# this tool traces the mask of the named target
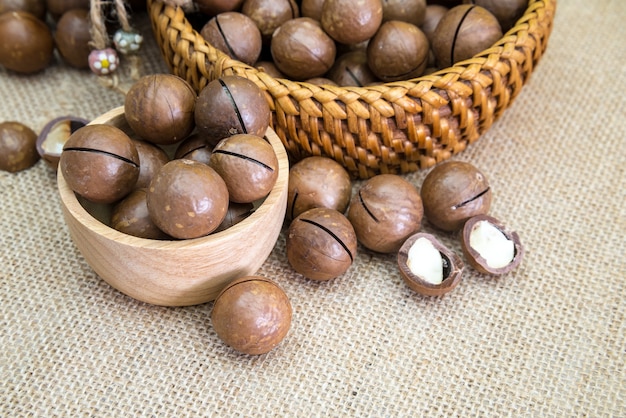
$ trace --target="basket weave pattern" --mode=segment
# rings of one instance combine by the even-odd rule
[[[512,102],[528,79],[547,47],[556,9],[556,0],[531,0],[524,14],[513,27],[493,46],[471,58],[429,75],[405,81],[393,82],[367,87],[343,87],[323,86],[277,78],[229,57],[206,42],[190,23],[181,8],[166,5],[158,0],[148,0],[148,8],[155,37],[170,72],[183,78],[199,91],[212,80],[224,75],[240,75],[253,81],[266,92],[272,113],[271,125],[283,142],[293,162],[310,155],[325,155],[338,161],[356,178],[364,179],[380,173],[405,173],[432,166],[462,151],[483,134]]]

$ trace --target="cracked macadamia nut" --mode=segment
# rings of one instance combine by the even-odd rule
[[[523,248],[517,233],[508,231],[500,221],[488,215],[479,215],[469,219],[464,225],[461,242],[463,251],[471,266],[482,273],[496,275],[508,273],[518,266],[523,256]]]
[[[262,47],[262,38],[261,33],[255,22],[245,14],[237,12],[226,12],[217,15],[208,21],[202,28],[200,32],[201,36],[210,44],[230,57],[247,64],[252,65],[256,62],[260,55]]]
[[[60,159],[59,166],[65,179],[72,190],[86,199],[95,203],[113,203],[124,197],[133,190],[140,173],[138,152],[133,142],[124,131],[111,125],[97,124],[84,126],[71,135],[65,145]]]
[[[292,308],[288,297],[282,288],[275,282],[265,277],[259,276],[246,276],[235,280],[226,286],[216,298],[211,314],[212,325],[219,338],[226,344],[238,352],[251,355],[258,355],[268,353],[283,341],[291,326],[292,314]]]
[[[267,196],[276,182],[278,175],[278,159],[271,145],[265,139],[255,135],[239,134],[224,139],[217,144],[212,152],[209,165],[223,178],[227,186],[230,200],[236,203],[250,203]]]
[[[413,290],[421,294],[429,296],[438,296],[449,292],[455,288],[460,282],[464,268],[464,264],[459,256],[445,246],[432,235],[425,233],[418,233],[408,238],[403,244],[398,253],[398,264],[403,280]]]
[[[177,159],[169,162],[162,167],[153,179],[148,190],[147,199],[147,204],[150,216],[158,228],[174,238],[183,239],[195,238],[207,235],[215,230],[223,220],[228,209],[228,191],[223,179],[211,168],[205,164],[195,161],[183,159]]]
[[[0,14],[0,65],[17,73],[28,74],[39,72],[48,66],[53,58],[54,42],[51,30],[44,22],[28,12],[12,11]]]
[[[448,67],[455,63],[472,57],[478,53],[490,47],[503,36],[499,22],[492,13],[482,7],[473,5],[459,5],[451,9],[441,18],[433,35],[432,42],[432,47],[437,63],[441,67]]]
[[[357,238],[350,221],[342,214],[336,210],[325,208],[312,208],[301,214],[291,222],[288,231],[286,243],[287,260],[295,271],[312,280],[325,281],[335,278],[345,273],[354,261],[357,251]]]
[[[178,76],[167,74],[153,74],[142,77],[132,85],[127,94],[124,103],[125,117],[133,132],[145,140],[154,144],[169,145],[178,143],[186,138],[194,130],[194,114],[196,95],[192,87],[184,80]]]
[[[271,42],[271,54],[276,65],[280,71],[289,77],[298,80],[303,80],[324,75],[333,65],[336,55],[336,46],[334,42],[322,28],[319,22],[307,17],[302,17],[287,21],[274,32]]]
[[[249,134],[263,137],[268,128],[270,120],[270,108],[263,91],[252,81],[240,76],[223,76],[208,83],[202,90],[198,96],[195,111],[195,120],[198,132],[205,138],[210,146],[214,146],[223,139],[236,134]]]
[[[37,151],[41,157],[52,169],[57,170],[60,158],[65,144],[72,134],[89,123],[89,121],[80,117],[68,116],[61,116],[48,122],[41,131],[37,139]]]
[[[351,200],[350,206],[348,210],[348,217],[354,227],[357,236],[360,243],[371,250],[382,253],[391,253],[397,251],[405,240],[420,229],[423,213],[422,200],[418,191],[413,184],[398,175],[390,174],[380,174],[365,181]]]
[[[427,174],[421,188],[421,195],[426,219],[434,226],[445,231],[457,231],[461,229],[466,220],[473,216],[488,213],[491,205],[492,195],[488,180],[484,174],[470,163],[458,161],[447,161],[436,166]]]
[[[40,158],[36,146],[37,136],[35,132],[27,126],[19,122],[9,121],[0,123],[0,170],[11,172],[16,172],[32,167]]]
[[[351,196],[351,179],[345,168],[336,161],[326,157],[312,156],[303,159],[292,166],[289,173],[288,189],[287,218],[294,219],[299,215],[309,209],[316,207],[323,207],[336,210],[341,213],[345,212],[349,204]]]

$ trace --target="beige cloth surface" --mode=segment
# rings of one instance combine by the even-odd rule
[[[288,293],[295,313],[288,337],[271,353],[256,357],[237,354],[219,341],[209,320],[212,303],[182,308],[157,307],[133,300],[111,288],[91,270],[73,244],[62,218],[54,174],[43,162],[16,175],[0,172],[0,416],[96,416],[100,417],[151,416],[572,416],[605,417],[626,415],[626,258],[626,117],[626,47],[626,3],[621,0],[569,0],[558,3],[555,27],[546,53],[517,100],[487,134],[456,158],[473,163],[488,175],[495,194],[491,213],[520,234],[527,253],[520,268],[497,280],[468,270],[457,290],[441,298],[420,297],[402,283],[393,256],[375,254],[360,247],[356,262],[345,275],[328,283],[309,282],[291,270],[285,256],[285,232],[259,273],[276,279]],[[51,119],[68,113],[90,119],[124,102],[121,95],[99,86],[90,73],[71,70],[58,62],[39,75],[24,78],[0,69],[0,120],[18,120],[38,131]],[[137,18],[148,37],[143,72],[166,72],[144,19]],[[437,233],[444,242],[460,252],[456,236]],[[405,176],[420,187],[425,171]]]

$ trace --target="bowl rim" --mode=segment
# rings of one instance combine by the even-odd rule
[[[111,241],[119,242],[131,247],[155,249],[166,249],[171,250],[175,249],[196,248],[204,246],[213,246],[222,241],[229,240],[233,234],[237,234],[254,227],[266,217],[272,206],[279,203],[281,195],[287,187],[289,167],[288,158],[285,147],[277,135],[272,129],[268,127],[265,137],[273,148],[277,156],[279,173],[274,186],[258,208],[253,211],[251,215],[240,222],[224,230],[196,238],[178,240],[174,239],[157,240],[138,237],[123,233],[98,220],[83,207],[74,191],[71,190],[60,169],[57,172],[57,187],[60,198],[70,214],[79,222],[94,233]],[[90,122],[89,125],[106,124],[122,119],[125,124],[124,107],[120,106],[105,113]]]

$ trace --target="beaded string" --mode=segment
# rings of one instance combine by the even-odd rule
[[[119,74],[120,60],[118,53],[126,57],[128,61],[131,80],[137,80],[140,76],[140,58],[137,52],[140,48],[143,38],[138,32],[131,27],[125,5],[123,0],[108,1],[104,0],[90,0],[91,40],[90,45],[93,49],[89,56],[89,66],[93,73],[97,75],[100,83],[125,95],[127,90],[121,87]],[[113,37],[113,48],[107,33],[105,18],[106,9],[111,3],[115,8],[115,12],[120,28]]]

